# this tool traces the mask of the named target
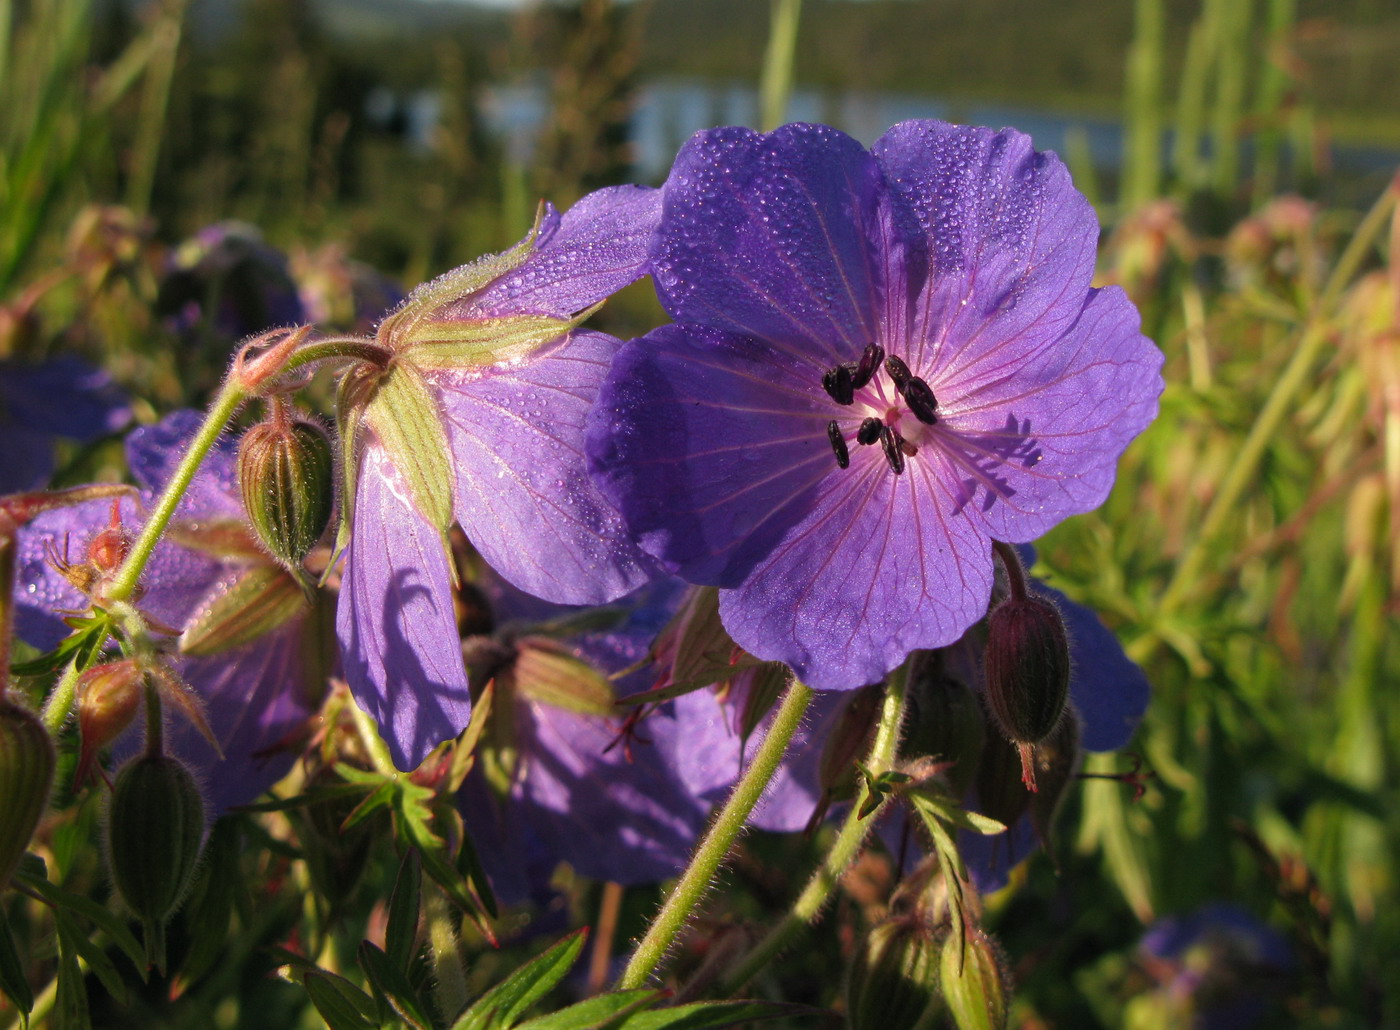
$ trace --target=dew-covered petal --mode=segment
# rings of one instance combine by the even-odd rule
[[[84,563],[90,541],[111,524],[112,501],[98,500],[43,513],[21,529],[16,568],[16,632],[25,642],[44,651],[52,648],[71,632],[59,613],[87,611],[90,601],[56,569],[55,562]],[[166,539],[158,543],[142,575],[143,590],[139,597],[139,607],[159,624],[178,630],[195,611],[214,583],[237,574],[235,568],[215,556],[181,547]],[[145,518],[131,498],[119,501],[120,522],[130,536],[139,532]]]
[[[336,621],[347,681],[358,703],[376,720],[398,769],[414,769],[435,745],[461,732],[470,718],[470,699],[453,608],[449,570],[441,536],[417,512],[398,473],[383,448],[370,441],[360,456],[352,540],[347,550]]]
[[[688,582],[735,587],[782,538],[796,518],[811,505],[819,484],[839,470],[825,431],[832,405],[806,363],[749,338],[694,325],[671,325],[628,343],[618,354],[590,419],[588,445],[590,468],[602,492],[618,506],[642,546]]]
[[[530,257],[519,267],[505,274],[452,313],[465,316],[541,313],[566,318],[595,304],[643,275],[661,208],[661,190],[627,184],[603,189],[586,195],[548,227]]]
[[[488,563],[513,584],[547,600],[570,604],[602,603],[631,591],[653,576],[654,564],[629,537],[620,514],[589,481],[584,458],[584,424],[618,341],[601,333],[575,332],[546,354],[515,368],[496,370],[474,378],[440,376],[433,380],[458,471],[457,514],[463,529]]]
[[[133,476],[147,498],[152,502],[170,479],[204,420],[203,413],[186,408],[172,413],[156,424],[135,429],[126,440],[127,459]],[[237,438],[225,434],[215,443],[204,460],[181,501],[176,517],[195,519],[220,518],[244,518],[236,477]]]
[[[1127,444],[1154,419],[1162,386],[1162,353],[1140,333],[1137,310],[1118,287],[1090,292],[1080,317],[1060,339],[1008,366],[1001,378],[988,381],[969,393],[952,395],[942,413],[937,447],[928,447],[920,457],[939,467],[938,476],[952,486],[953,506],[993,538],[1018,542],[1034,539],[1066,517],[1098,507],[1111,489],[1118,461]]]
[[[904,342],[909,365],[932,384],[941,401],[940,382],[970,382],[997,375],[996,370],[1062,335],[1078,316],[1093,273],[1098,226],[1094,210],[1072,184],[1066,168],[1053,153],[1036,153],[1028,136],[1015,131],[953,125],[933,120],[914,120],[894,126],[871,148],[893,193],[924,229],[928,245],[928,275],[890,284],[889,303],[903,302],[906,290],[918,311]]]
[[[663,190],[665,199],[653,274],[662,303],[674,318],[754,336],[805,357],[821,368],[857,357],[866,344],[877,339],[881,328],[888,220],[879,172],[869,154],[854,139],[826,126],[795,124],[765,135],[734,127],[699,132],[683,146]]]
[[[853,463],[846,474],[829,479],[809,511],[789,527],[783,538],[737,588],[720,592],[720,614],[734,641],[759,658],[786,661],[804,682],[818,690],[847,690],[878,682],[913,650],[950,644],[985,613],[992,585],[990,542],[965,520],[948,517],[944,485],[913,460],[904,475],[894,476],[872,457],[862,468]]]

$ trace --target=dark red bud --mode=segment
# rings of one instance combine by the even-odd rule
[[[989,615],[984,667],[988,708],[1004,734],[1022,748],[1025,785],[1032,790],[1036,789],[1029,747],[1046,738],[1055,728],[1064,711],[1068,695],[1070,667],[1067,637],[1061,615],[1051,603],[1033,596],[1009,597]]]

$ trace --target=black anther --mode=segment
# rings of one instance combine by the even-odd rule
[[[880,439],[883,424],[880,419],[873,417],[866,417],[858,429],[856,437],[857,443],[864,445],[872,445]]]
[[[911,372],[903,360],[893,355],[891,355],[885,359],[885,367],[898,392],[903,394],[906,386],[911,377]]]
[[[899,433],[887,424],[881,427],[881,441],[883,452],[892,471],[897,475],[902,474],[905,467],[905,461],[902,446],[903,440]]]
[[[937,423],[937,403],[935,395],[924,379],[912,376],[904,385],[903,392],[906,403],[911,411],[919,421],[931,425]]]
[[[878,344],[872,343],[866,346],[852,373],[853,388],[859,390],[867,384],[877,371],[885,355],[884,349]]]
[[[851,370],[844,365],[838,365],[824,373],[823,380],[823,388],[838,404],[847,405],[853,404],[854,392]]]
[[[838,466],[843,469],[850,465],[849,452],[837,421],[832,419],[827,426],[827,434],[837,460]]]

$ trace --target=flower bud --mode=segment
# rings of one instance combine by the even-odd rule
[[[165,953],[165,923],[183,899],[191,881],[201,849],[205,826],[205,805],[192,775],[178,759],[161,754],[143,754],[125,764],[116,776],[109,808],[108,839],[109,866],[115,887],[125,905],[143,923],[148,963],[164,971]]]
[[[806,827],[806,833],[814,832],[832,803],[850,799],[856,796],[857,766],[869,753],[885,694],[884,685],[871,685],[854,692],[843,709],[839,721],[824,743],[818,770],[818,781],[823,793]]]
[[[244,506],[255,534],[273,558],[299,576],[302,561],[320,538],[331,518],[333,508],[334,459],[325,430],[312,421],[292,418],[277,410],[270,419],[249,429],[243,436],[238,451],[238,478]]]
[[[119,736],[131,723],[141,705],[144,676],[133,659],[125,659],[89,668],[80,678],[77,695],[77,716],[81,741],[80,754],[74,774],[75,784],[84,783],[95,764],[99,752]]]
[[[609,680],[591,664],[562,644],[544,637],[533,636],[520,639],[512,671],[514,686],[522,697],[581,714],[608,717],[616,715],[615,696]]]
[[[989,615],[984,667],[988,708],[1001,729],[1020,748],[1025,786],[1033,792],[1036,788],[1031,756],[1033,746],[1053,732],[1063,713],[1068,695],[1070,672],[1068,642],[1063,621],[1055,606],[1042,598],[1027,595],[1009,597]]]
[[[898,917],[874,926],[863,940],[853,962],[847,986],[848,1019],[852,1030],[902,1030],[922,1025],[929,1008],[940,1004],[938,974],[940,944],[929,926],[918,917]]]
[[[944,944],[940,960],[940,976],[943,996],[959,1030],[998,1030],[1007,1026],[1010,995],[1009,978],[1001,948],[989,935],[977,928],[969,928],[961,950],[950,940]]]
[[[909,684],[909,713],[906,719],[901,755],[908,758],[932,758],[948,766],[945,774],[955,797],[964,795],[973,782],[986,739],[986,717],[981,703],[972,689],[943,670],[940,663],[921,655],[911,662]]]
[[[26,850],[46,807],[55,772],[56,754],[50,735],[38,717],[28,710],[0,697],[0,890],[8,884]]]

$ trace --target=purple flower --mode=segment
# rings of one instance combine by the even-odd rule
[[[181,640],[199,653],[170,655],[170,667],[198,693],[208,723],[224,753],[222,760],[199,732],[178,713],[166,712],[166,748],[186,761],[202,779],[212,816],[253,799],[286,774],[299,751],[307,721],[318,707],[326,670],[312,668],[316,627],[300,601],[300,590],[258,550],[245,526],[234,478],[234,442],[225,439],[211,452],[145,570],[136,604],[155,625],[186,631]],[[16,574],[16,631],[29,645],[50,650],[69,632],[59,612],[87,610],[90,598],[56,566],[84,566],[89,541],[111,525],[112,502],[94,501],[40,515],[21,531]],[[128,463],[141,491],[141,503],[124,499],[119,510],[122,529],[134,533],[143,521],[143,505],[151,503],[168,478],[200,423],[199,414],[182,410],[151,427],[135,430],[127,440]],[[223,600],[253,581],[265,587],[253,604],[266,611],[274,595],[292,599],[261,632],[232,639],[228,648],[194,644],[194,633]],[[140,737],[140,719],[115,749],[131,753]],[[101,571],[88,569],[74,575],[78,580]],[[246,578],[268,572],[269,580]]]
[[[587,478],[583,456],[584,420],[619,342],[601,333],[572,329],[581,313],[644,273],[647,244],[659,210],[658,191],[623,186],[589,194],[562,216],[547,207],[535,233],[515,249],[452,272],[417,289],[381,326],[378,337],[395,354],[387,369],[366,370],[348,433],[356,471],[351,532],[336,622],[348,681],[358,702],[377,720],[399,768],[413,769],[437,743],[462,731],[471,705],[451,597],[451,570],[442,540],[454,517],[486,561],[512,584],[550,601],[574,604],[600,603],[624,595],[651,577],[655,565],[629,538],[620,517]]]
[[[1032,592],[1053,601],[1065,619],[1071,659],[1070,703],[1079,720],[1081,747],[1093,751],[1115,750],[1128,744],[1146,708],[1151,689],[1142,670],[1128,658],[1114,635],[1092,611],[1036,580]],[[654,731],[647,727],[679,775],[698,797],[719,801],[738,776],[754,744],[746,752],[736,726],[746,698],[742,681],[721,700],[713,690],[695,691],[676,700],[676,719]],[[831,736],[843,726],[843,715],[858,695],[828,692],[815,694],[809,712],[771,786],[749,821],[761,829],[790,833],[805,828],[822,799],[821,764]],[[1033,852],[1038,840],[1028,814],[997,836],[962,833],[958,840],[973,880],[981,890],[1003,886],[1011,869]],[[942,652],[947,672],[982,693],[982,634],[972,631]],[[898,844],[907,832],[905,816],[888,820],[884,829],[894,851],[908,850]],[[1034,552],[1021,548],[1026,565],[1034,565]],[[973,795],[967,805],[977,811],[980,803]],[[767,731],[767,719],[754,736]]]
[[[554,606],[550,612],[489,576],[479,583],[501,628],[493,638],[471,637],[467,648],[494,665],[495,707],[461,797],[469,831],[497,892],[511,902],[540,891],[558,862],[567,861],[580,875],[627,884],[655,882],[677,873],[689,855],[711,807],[672,766],[672,755],[660,744],[680,726],[678,710],[667,704],[647,718],[636,733],[624,734],[626,710],[611,706],[611,691],[600,678],[635,665],[646,656],[651,639],[668,617],[680,592],[677,581],[660,582],[631,600],[621,622],[612,628],[575,633],[561,642],[542,636],[540,619],[585,619],[587,610]],[[646,673],[632,673],[614,686],[621,697],[650,685]],[[504,743],[508,748],[505,767],[491,750]]]
[[[127,401],[106,372],[95,369],[74,357],[57,357],[36,366],[0,360],[0,429],[5,445],[0,451],[0,495],[43,487],[53,473],[53,440],[58,437],[86,443],[122,429],[131,418]]]
[[[1121,451],[1156,415],[1162,355],[1139,331],[1139,317],[1121,289],[1091,289],[1098,225],[1056,156],[1035,152],[1020,133],[915,121],[894,126],[869,153],[835,129],[791,124],[765,136],[733,127],[699,133],[682,149],[667,183],[652,269],[663,304],[677,322],[631,342],[617,355],[591,420],[588,450],[592,472],[646,550],[687,581],[720,586],[722,618],[736,642],[760,658],[786,661],[815,689],[851,689],[879,680],[912,650],[949,645],[985,613],[992,584],[991,541],[1023,542],[1104,501]]]

